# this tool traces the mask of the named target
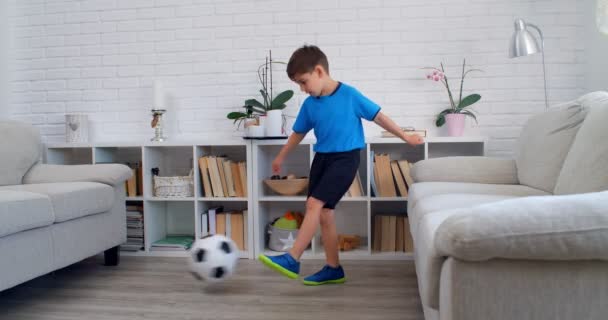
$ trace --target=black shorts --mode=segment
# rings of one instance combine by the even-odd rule
[[[309,178],[308,197],[313,197],[324,202],[324,208],[334,209],[337,204],[350,187],[354,179],[358,169],[360,161],[360,149],[356,149],[351,151],[330,153],[316,153],[310,171]]]

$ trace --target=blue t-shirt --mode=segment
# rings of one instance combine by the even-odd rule
[[[343,152],[365,147],[364,133],[361,118],[372,121],[380,111],[380,107],[351,86],[341,83],[331,95],[317,97],[309,96],[303,103],[292,129],[295,133],[305,134],[313,128],[317,141],[313,148],[315,152]]]

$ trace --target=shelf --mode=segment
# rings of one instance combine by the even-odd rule
[[[200,197],[196,199],[199,201],[209,201],[216,202],[214,201],[229,202],[245,202],[249,200],[247,198],[235,197]]]
[[[406,197],[370,197],[371,201],[385,202],[392,201],[407,201],[408,198]]]
[[[120,254],[126,256],[137,256],[160,257],[176,257],[185,258],[189,257],[189,251],[185,250],[174,250],[154,251],[150,251],[146,252],[146,251],[141,250],[139,251],[120,251]],[[249,252],[245,251],[239,251],[239,259],[247,259],[249,256]]]
[[[267,202],[272,201],[278,201],[276,202],[285,201],[289,201],[302,202],[306,201],[307,197],[305,196],[267,196],[259,198],[259,201]]]
[[[343,197],[341,200],[341,201],[346,202],[363,202],[368,201],[368,197]]]
[[[133,252],[121,251],[125,255],[181,257],[188,257],[187,251],[149,251],[151,244],[169,234],[187,234],[200,237],[201,213],[214,206],[223,206],[228,210],[247,211],[247,246],[249,250],[241,253],[241,257],[253,259],[260,253],[276,255],[281,253],[265,249],[266,225],[289,211],[304,212],[307,195],[282,196],[275,193],[262,182],[273,174],[270,164],[288,140],[244,140],[240,138],[221,139],[204,139],[162,142],[138,141],[111,141],[79,144],[61,143],[46,145],[45,159],[47,163],[60,164],[129,163],[141,163],[143,196],[126,197],[126,201],[140,201],[144,208],[145,251]],[[413,260],[413,253],[397,252],[372,252],[370,247],[375,216],[379,214],[405,214],[407,197],[370,197],[370,181],[373,165],[370,160],[371,153],[387,153],[392,160],[406,160],[413,163],[425,159],[448,156],[483,156],[487,139],[483,137],[466,137],[426,137],[423,145],[411,146],[396,138],[371,137],[366,139],[366,146],[361,151],[361,160],[358,170],[364,196],[357,197],[344,197],[336,208],[336,225],[340,234],[355,234],[362,237],[362,247],[355,250],[340,252],[340,258],[347,260]],[[198,159],[205,156],[224,156],[233,161],[246,162],[248,197],[205,197]],[[155,197],[153,191],[153,178],[150,169],[159,167],[161,176],[184,176],[193,169],[194,197]],[[289,154],[283,163],[283,175],[308,176],[314,156],[314,140],[305,139]],[[319,234],[316,234],[309,248],[303,255],[303,259],[326,259]]]
[[[177,202],[184,201],[193,201],[196,199],[193,197],[148,197],[144,199],[150,201],[173,201]]]

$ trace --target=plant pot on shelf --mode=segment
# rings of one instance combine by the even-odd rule
[[[455,113],[445,114],[446,123],[448,132],[448,136],[452,136],[453,137],[458,136],[462,136],[464,131],[465,119],[465,114]]]
[[[256,125],[249,125],[245,130],[245,135],[248,137],[263,137],[264,135],[264,126]]]
[[[270,110],[266,112],[265,128],[265,132],[266,136],[270,137],[274,137],[283,136],[283,121],[282,110],[278,109]]]

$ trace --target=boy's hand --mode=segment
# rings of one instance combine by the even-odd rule
[[[418,135],[414,134],[412,135],[406,135],[405,140],[408,144],[413,145],[419,145],[424,143],[424,139]]]
[[[272,165],[272,170],[273,174],[280,175],[283,159],[279,157],[277,157],[273,160]]]

